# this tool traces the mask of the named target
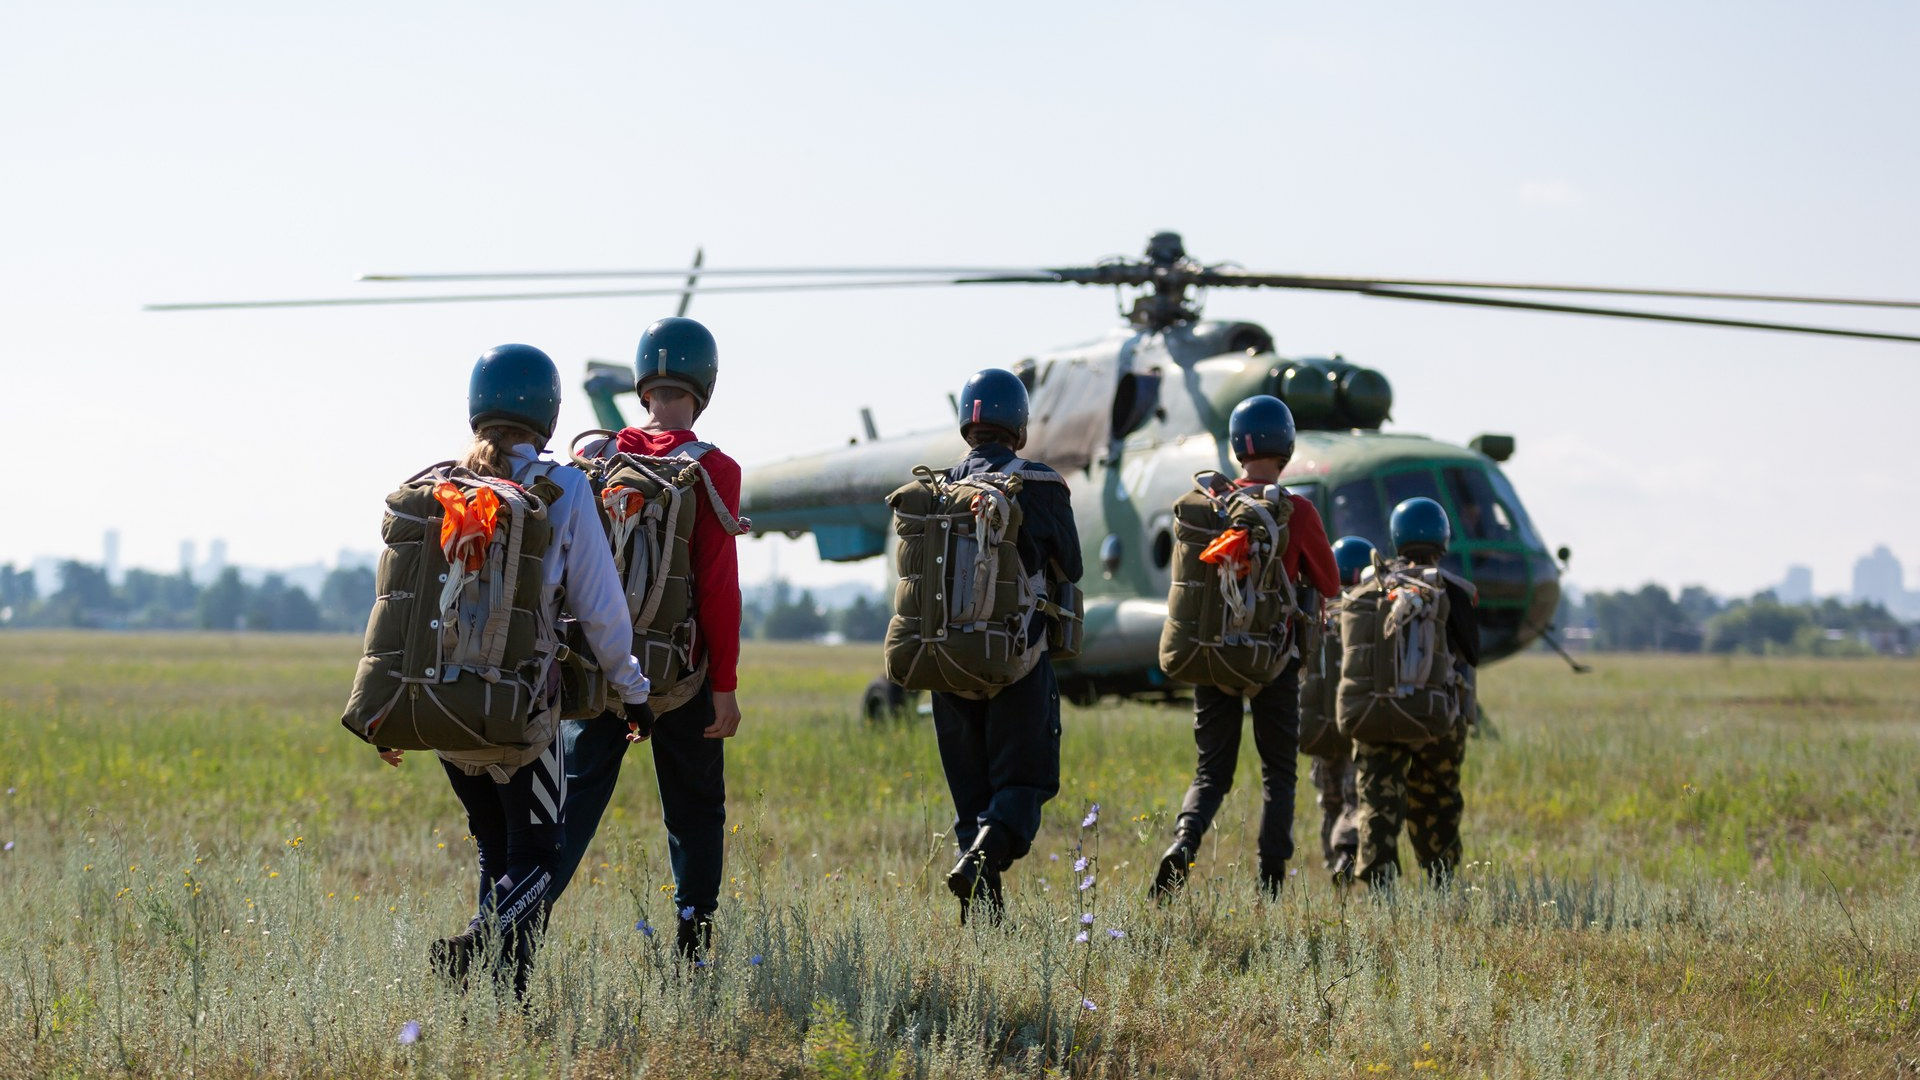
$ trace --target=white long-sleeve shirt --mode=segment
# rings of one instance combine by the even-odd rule
[[[631,653],[632,630],[625,592],[593,502],[594,496],[585,474],[573,466],[554,463],[547,475],[563,492],[547,509],[554,536],[544,558],[541,600],[549,622],[557,619],[560,593],[564,583],[568,613],[582,624],[594,656],[616,695],[627,704],[645,701],[650,687],[638,661]],[[511,448],[508,455],[516,482],[526,483],[539,456],[534,446],[522,443]]]

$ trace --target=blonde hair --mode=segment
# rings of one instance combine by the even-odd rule
[[[512,479],[512,466],[508,459],[508,452],[512,446],[527,443],[539,447],[541,440],[532,431],[518,425],[503,423],[489,423],[475,431],[473,442],[459,462],[460,466],[482,476]]]

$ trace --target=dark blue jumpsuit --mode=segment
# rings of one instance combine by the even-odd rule
[[[978,700],[937,692],[932,694],[933,718],[943,767],[955,806],[954,840],[963,851],[971,847],[982,826],[992,823],[1008,838],[1010,858],[1021,858],[1029,851],[1040,824],[1042,805],[1059,791],[1060,711],[1059,694],[1051,662],[1044,654],[1032,672],[990,698]],[[1083,573],[1080,545],[1065,483],[1034,482],[1016,496],[1024,517],[1016,542],[1024,567],[1035,573],[1053,564],[1066,580],[1077,582]],[[946,475],[953,481],[977,473],[1004,471],[1017,455],[1004,445],[990,443],[976,448]],[[1029,636],[1046,634],[1045,616],[1036,612]],[[1028,462],[1030,470],[1052,472],[1046,466]]]

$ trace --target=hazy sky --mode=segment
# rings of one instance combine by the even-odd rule
[[[1154,229],[1182,230],[1195,257],[1275,270],[1527,279],[1920,297],[1919,8],[1912,4],[963,4],[252,4],[189,4],[23,3],[0,6],[8,62],[0,66],[0,310],[5,332],[0,422],[16,472],[0,561],[98,552],[101,530],[118,525],[127,562],[171,568],[180,539],[227,538],[234,562],[287,565],[375,547],[383,493],[465,441],[464,385],[473,357],[503,340],[540,344],[573,376],[587,357],[629,358],[638,331],[669,304],[642,300],[146,315],[142,301],[354,294],[354,272],[675,265],[704,243],[710,264],[933,262],[1055,265],[1137,250]],[[1395,380],[1395,428],[1462,440],[1487,430],[1518,437],[1509,470],[1548,542],[1574,548],[1573,581],[1586,588],[1698,581],[1732,593],[1772,584],[1790,562],[1812,564],[1820,591],[1845,589],[1852,559],[1882,540],[1919,570],[1920,348],[1316,295],[1214,294],[1208,312],[1262,321],[1288,354],[1344,353]],[[1111,293],[1066,287],[697,299],[723,350],[720,394],[700,430],[749,466],[843,441],[871,403],[884,433],[944,423],[944,398],[969,371],[1100,334],[1115,323]],[[743,547],[745,574],[764,578],[772,552],[800,580],[883,579],[882,565],[818,569],[809,542],[758,541]],[[1920,330],[1920,316],[1768,309],[1763,315]],[[563,408],[564,432],[592,425],[583,395]]]

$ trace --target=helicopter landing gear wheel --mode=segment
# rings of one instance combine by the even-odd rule
[[[1074,681],[1063,688],[1063,694],[1071,704],[1082,707],[1089,707],[1098,703],[1102,695],[1096,684],[1091,679]]]
[[[882,676],[869,683],[863,695],[861,711],[864,719],[872,724],[905,719],[913,715],[917,708],[917,695]]]

